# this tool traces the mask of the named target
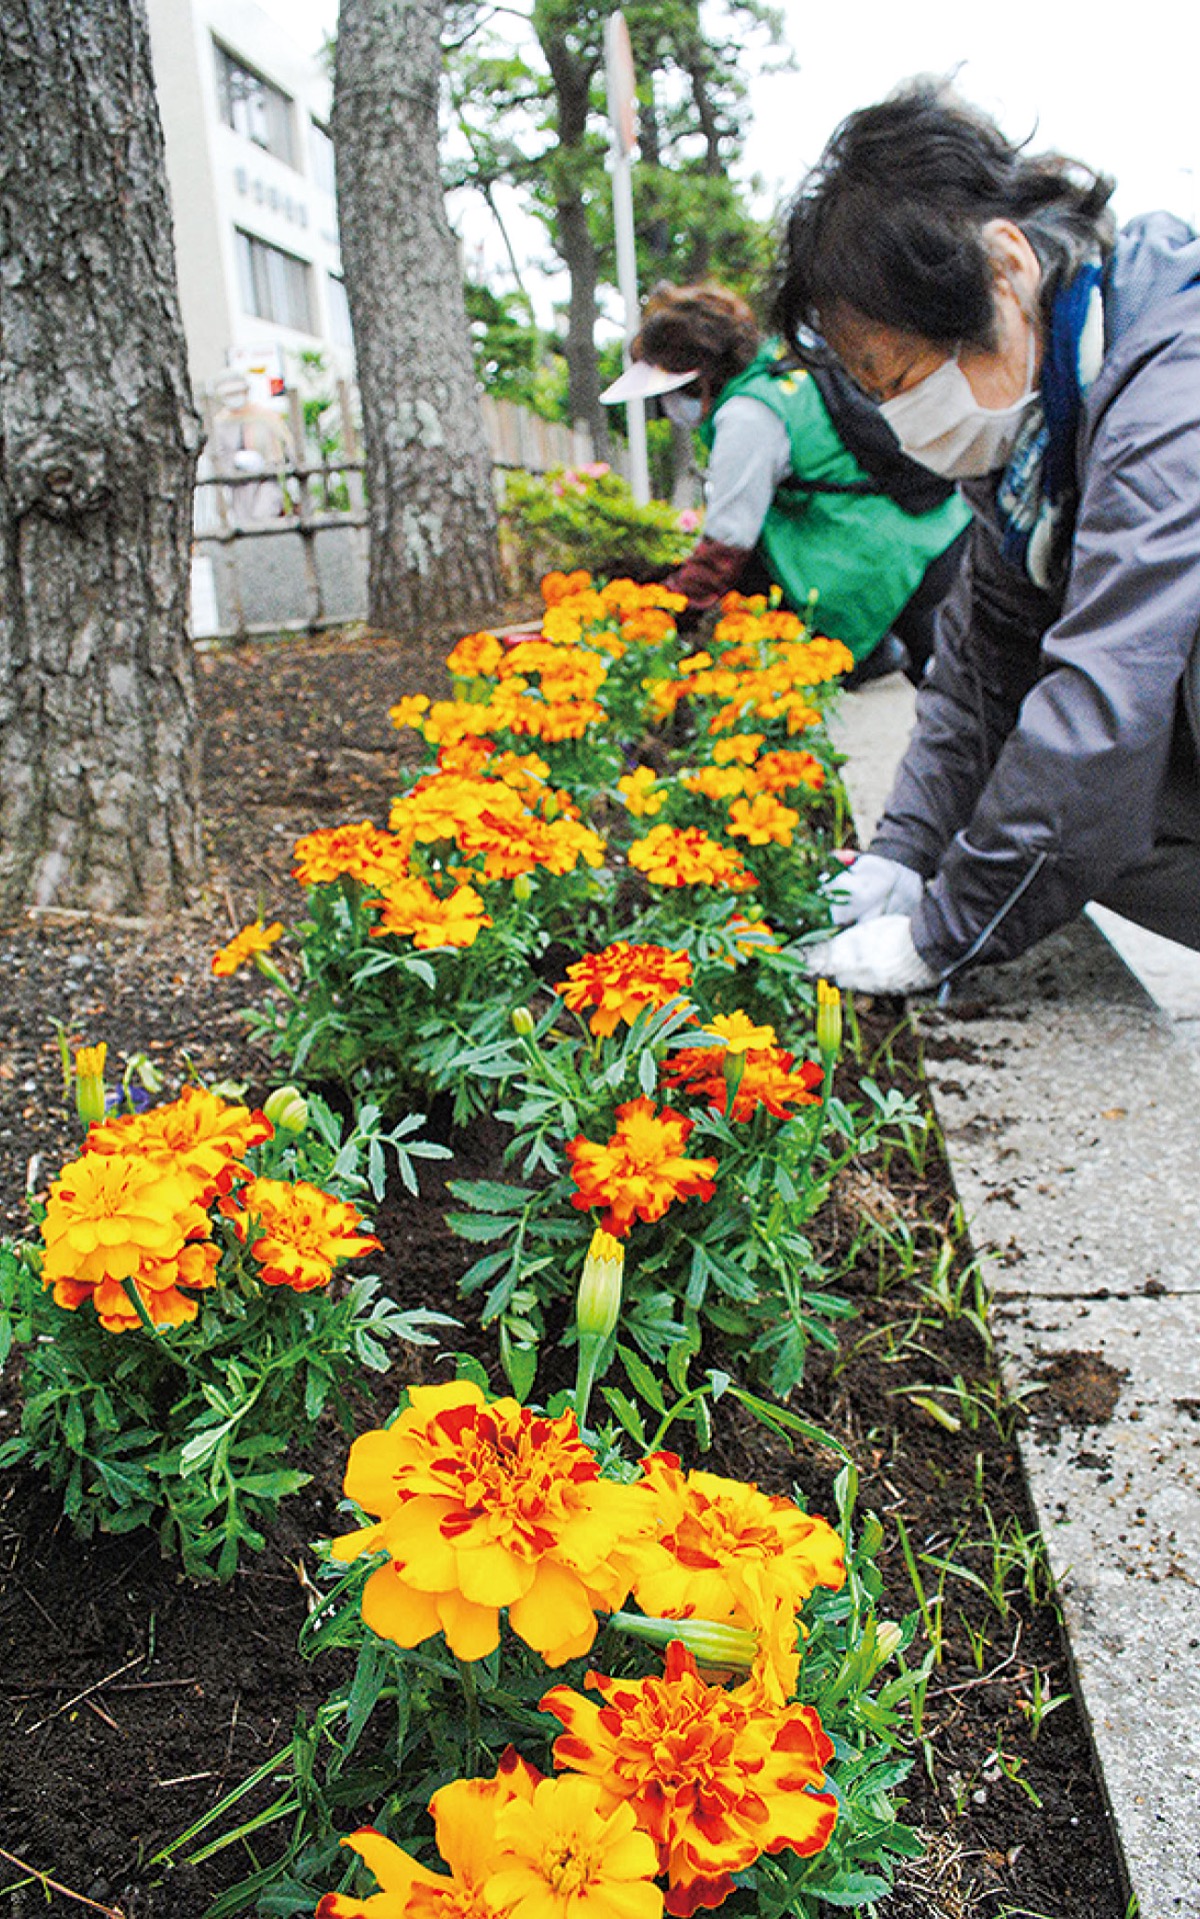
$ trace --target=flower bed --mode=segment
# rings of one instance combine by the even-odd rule
[[[592,1109],[602,1113],[606,1099],[614,1120],[618,1120],[618,1107],[636,1105],[641,1101],[652,1099],[650,1094],[630,1089],[634,1094],[631,1100],[618,1099],[619,1087],[614,1083],[603,1096],[597,1095],[589,1082],[605,1075],[614,1064],[623,1060],[622,1072],[629,1070],[634,1076],[635,1089],[640,1083],[636,1076],[641,1072],[641,1060],[651,1058],[656,1072],[681,1064],[695,1066],[697,1072],[684,1074],[684,1080],[693,1089],[686,1097],[696,1105],[689,1107],[687,1116],[680,1113],[678,1123],[684,1125],[693,1110],[697,1116],[690,1122],[694,1129],[709,1128],[705,1143],[711,1141],[715,1147],[720,1127],[725,1129],[721,1144],[725,1150],[736,1151],[739,1138],[737,1129],[760,1124],[774,1134],[788,1126],[810,1122],[820,1107],[820,1101],[813,1102],[813,1082],[801,1089],[808,1095],[807,1100],[783,1101],[783,1112],[793,1111],[798,1115],[795,1121],[781,1117],[776,1113],[759,1109],[754,1115],[738,1116],[738,1100],[748,1098],[745,1081],[746,1068],[742,1069],[742,1077],[727,1073],[725,1058],[720,1059],[719,1071],[711,1057],[706,1061],[699,1057],[688,1060],[688,1054],[701,1055],[707,1050],[710,1055],[716,1051],[727,1056],[731,1050],[729,1042],[731,1038],[736,1042],[747,1037],[747,1031],[761,1035],[761,1029],[771,1023],[766,1014],[775,1012],[785,994],[793,989],[795,982],[782,967],[775,969],[780,976],[772,979],[767,990],[767,1003],[748,1011],[744,1008],[731,1007],[726,1011],[717,1010],[717,1001],[707,1007],[699,1006],[697,1011],[711,1015],[707,1021],[708,1026],[717,1028],[715,1032],[703,1033],[702,1027],[696,1037],[702,1037],[706,1044],[696,1047],[672,1047],[669,1043],[679,1035],[667,1029],[660,1019],[666,1008],[652,1006],[635,1013],[635,1026],[639,1017],[644,1022],[635,1047],[630,1048],[629,1043],[634,1027],[625,1025],[617,1014],[612,1033],[591,1033],[592,1017],[602,1009],[595,999],[585,998],[586,990],[595,983],[570,973],[570,967],[578,962],[567,960],[552,966],[553,978],[545,979],[535,972],[529,990],[534,1002],[533,1031],[526,1033],[497,1035],[495,1041],[484,1041],[503,1049],[506,1056],[514,1061],[522,1090],[521,1097],[527,1105],[539,1097],[538,1074],[546,1070],[544,1056],[551,1046],[546,1036],[553,1031],[568,1032],[571,1013],[566,993],[558,996],[564,1003],[556,1008],[547,998],[547,989],[552,990],[559,979],[579,988],[580,1006],[578,1010],[583,1016],[583,1028],[579,1033],[576,1047],[577,1071],[583,1083],[582,1088],[575,1096],[581,1106],[587,1096],[599,1102]],[[575,1293],[575,1282],[580,1275],[584,1252],[591,1236],[591,1222],[582,1217],[587,1209],[589,1199],[600,1191],[594,1183],[590,1186],[576,1182],[576,1196],[585,1202],[577,1207],[563,1188],[558,1198],[565,1198],[563,1225],[570,1230],[572,1237],[562,1243],[577,1249],[574,1255],[569,1255],[575,1264],[574,1276],[568,1278],[568,1283],[557,1288],[542,1302],[543,1324],[539,1329],[529,1317],[530,1305],[529,1301],[519,1301],[507,1322],[509,1370],[519,1372],[522,1365],[529,1363],[518,1356],[532,1351],[537,1359],[546,1362],[547,1349],[557,1341],[554,1337],[563,1324],[562,1314]],[[673,1239],[673,1222],[681,1221],[690,1214],[689,1239],[704,1238],[704,1223],[711,1218],[716,1195],[706,1198],[700,1190],[689,1192],[675,1191],[659,1218],[645,1216],[656,1211],[656,1203],[651,1195],[640,1213],[636,1207],[629,1209],[627,1219],[622,1216],[625,1209],[618,1205],[617,1211],[608,1221],[609,1226],[628,1226],[628,1269],[633,1267],[635,1252],[639,1257],[640,1267],[642,1254],[646,1260],[659,1259],[659,1270],[669,1275],[677,1265],[678,1246]],[[624,1357],[619,1357],[617,1363],[624,1370],[617,1375],[623,1380],[621,1386],[609,1389],[619,1394],[631,1416],[632,1431],[627,1428],[625,1443],[628,1457],[634,1452],[637,1441],[637,1425],[640,1421],[644,1429],[648,1418],[657,1411],[650,1400],[640,1395],[639,1377],[645,1389],[646,1380],[637,1367],[648,1368],[651,1361],[643,1346],[638,1347],[630,1334],[629,1354],[638,1364],[631,1369],[626,1369]],[[819,1436],[812,1436],[801,1443],[812,1446],[812,1460],[806,1475],[821,1502],[829,1511],[836,1461],[832,1452],[821,1453]],[[558,1142],[565,1157],[565,1148],[578,1139],[596,1148],[608,1150],[611,1140],[620,1136],[620,1122],[612,1134],[604,1132],[601,1126],[581,1128],[578,1132],[570,1131],[570,1137]],[[742,987],[751,963],[747,956],[744,960],[735,959],[732,967],[722,966],[719,974],[714,964],[711,970],[719,985],[724,985],[726,975],[730,975],[737,986]],[[668,1376],[662,1389],[670,1396],[668,1410],[687,1398],[692,1385],[685,1370],[678,1375],[683,1382],[681,1387]],[[469,1177],[467,1183],[477,1186],[489,1179],[498,1186],[504,1186],[509,1177],[503,1167],[478,1167],[473,1182]],[[468,1203],[464,1218],[493,1223],[508,1216],[503,1210],[496,1212],[487,1207],[476,1207]],[[702,1329],[702,1340],[707,1343],[704,1359],[712,1358],[714,1349],[712,1343],[724,1331],[716,1320]],[[724,1390],[718,1399],[715,1410],[719,1444],[719,1430],[722,1423],[730,1418],[730,1393]],[[549,1168],[535,1166],[531,1179],[536,1176],[538,1183],[535,1188],[540,1196],[553,1189],[554,1181],[549,1175]],[[766,1461],[772,1458],[771,1442],[767,1436],[747,1442],[744,1427],[738,1427],[741,1443],[752,1443]],[[717,1151],[702,1153],[694,1151],[692,1137],[675,1143],[687,1147],[687,1152],[674,1154],[675,1158],[715,1159],[719,1157]],[[674,954],[684,950],[682,931],[674,936],[678,943],[668,946],[664,939],[658,942],[642,941],[642,945],[657,943],[666,951]],[[636,1673],[625,1675],[628,1684],[643,1685],[651,1682],[653,1667],[648,1672],[644,1665],[639,1678]],[[720,1172],[712,1179],[707,1171],[700,1174],[686,1175],[684,1183],[694,1179],[720,1188]],[[498,1235],[486,1240],[482,1235],[473,1244],[463,1248],[467,1261],[480,1243],[495,1246]],[[505,1326],[504,1314],[513,1303],[512,1298],[492,1317],[495,1325],[502,1330]],[[676,1660],[671,1683],[680,1682],[689,1677]],[[734,1059],[741,1058],[766,1050],[761,1046],[747,1046],[743,1053],[733,1052]],[[643,1315],[642,1330],[647,1339],[655,1322],[652,1316]],[[784,1849],[787,1856],[803,1862],[806,1855],[787,1844]],[[598,1177],[605,1171],[604,1165],[598,1166],[594,1159],[585,1169]],[[697,1445],[703,1436],[702,1429],[693,1427],[693,1436],[688,1439],[689,1446]],[[618,1425],[623,1423],[618,1416],[617,1406],[608,1401],[603,1401]],[[570,1163],[583,1166],[587,1157],[579,1148]],[[217,1857],[209,1870],[218,1874],[225,1862],[223,1857]],[[452,1097],[458,1097],[461,1089],[447,1080],[447,1089]],[[434,1723],[445,1723],[447,1714],[428,1715]],[[636,794],[650,784],[642,777],[633,790]],[[388,1237],[383,1216],[376,1222],[383,1237]],[[686,1336],[689,1330],[686,1320],[681,1318],[669,1323],[681,1325]],[[727,1335],[737,1342],[740,1332],[740,1327],[733,1327]],[[547,1141],[543,1132],[542,1142],[551,1151],[555,1151],[555,1140]],[[748,1025],[739,1025],[734,1016],[740,1010]],[[493,1284],[499,1267],[490,1275],[485,1277],[484,1284]],[[672,1339],[669,1346],[673,1349],[685,1344],[684,1340]],[[432,1071],[441,1073],[445,1070],[435,1058]],[[812,1124],[799,1135],[806,1144]],[[387,938],[412,938],[411,934],[400,935],[388,933]],[[573,908],[576,924],[580,916],[579,902]],[[661,1104],[656,1102],[655,1118],[661,1118]],[[737,1687],[721,1696],[734,1699]],[[688,831],[686,823],[681,820],[676,830]],[[356,1649],[359,1657],[358,1671],[362,1670],[361,1647]],[[636,767],[632,774],[620,773],[619,778],[636,777]],[[547,1203],[544,1210],[546,1218],[550,1217],[552,1207]],[[852,1264],[861,1265],[861,1248]],[[496,880],[484,880],[484,887],[496,885]],[[385,940],[374,951],[388,950]],[[847,1648],[843,1644],[839,1658],[845,1659]],[[653,1289],[670,1293],[669,1285]],[[673,1092],[671,1096],[683,1102],[683,1095]],[[815,1208],[813,1230],[817,1231],[817,1212]],[[814,1057],[811,1063],[819,1069],[820,1060]],[[705,937],[712,939],[711,929],[705,928]],[[369,954],[371,949],[364,946],[356,949]],[[625,1195],[623,1188],[617,1195],[618,1203]],[[544,1676],[539,1683],[544,1691],[547,1682]],[[504,1871],[515,1871],[516,1866],[504,1866]],[[527,1320],[525,1327],[516,1322],[523,1317]],[[811,1339],[811,1330],[805,1330],[805,1340]],[[721,1253],[719,1244],[715,1249],[719,1262]],[[786,1075],[793,1062],[781,1069]],[[606,1212],[612,1213],[613,1209],[603,1202]],[[755,1062],[751,1057],[750,1064],[763,1065],[762,1060]],[[817,1314],[815,1324],[820,1325],[822,1316]],[[807,1858],[820,1858],[820,1854],[808,1854]],[[908,1610],[912,1610],[911,1593],[908,1600]],[[319,1620],[317,1630],[324,1630],[323,1623]],[[759,1356],[758,1365],[764,1364],[764,1356]],[[749,1896],[740,1890],[735,1897]],[[363,1695],[362,1688],[365,1682],[360,1682],[360,1700]],[[408,969],[392,968],[397,974]],[[528,1153],[528,1146],[521,1146],[522,1153]],[[418,975],[409,973],[407,977],[420,979]],[[805,1412],[816,1410],[805,1404]],[[353,937],[358,938],[358,931],[352,928]],[[804,1324],[802,1317],[792,1324]],[[821,1647],[817,1643],[818,1665]],[[457,884],[464,885],[470,883],[460,879]],[[537,1057],[530,1059],[531,1047]],[[545,1095],[546,1087],[541,1085],[541,1095]],[[529,1337],[530,1327],[537,1336]],[[426,1860],[432,1860],[432,1854],[426,1853]],[[340,1896],[352,1898],[353,1894],[348,1893]],[[425,1090],[434,1090],[430,1082]],[[536,1134],[538,1122],[532,1122]],[[725,1021],[724,1026],[718,1026],[717,1021]],[[461,1683],[456,1673],[454,1683]],[[636,1114],[631,1117],[635,1119],[645,1116]],[[814,1623],[814,1640],[818,1638]],[[361,907],[365,904],[361,899],[357,904]],[[600,947],[598,951],[607,951],[607,947]],[[775,1856],[768,1854],[768,1863]],[[533,1791],[542,1790],[534,1784]],[[816,1787],[818,1795],[824,1788]],[[1020,1791],[1018,1787],[1015,1794],[1020,1798]],[[486,1254],[479,1257],[491,1257],[495,1255]],[[746,1387],[745,1392],[750,1393],[752,1388]],[[135,1329],[132,1337],[139,1337]],[[328,1657],[332,1659],[337,1655],[332,1653]],[[510,1836],[506,1825],[505,1835]],[[195,1850],[201,1849],[198,1841]],[[656,1028],[655,1020],[661,1021]],[[824,1749],[817,1747],[818,1754]],[[370,1882],[363,1880],[364,1887]],[[673,907],[674,900],[667,903]],[[708,1403],[702,1399],[698,1404]],[[811,1035],[811,1026],[806,1022]],[[830,1322],[824,1321],[827,1329]],[[820,1350],[831,1350],[830,1346]],[[679,1309],[671,1308],[672,1313]]]

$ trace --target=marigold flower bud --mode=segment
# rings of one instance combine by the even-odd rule
[[[532,896],[533,888],[533,882],[529,873],[520,873],[513,879],[513,896],[516,901],[523,903],[527,902]]]
[[[105,1091],[104,1074],[107,1050],[106,1042],[92,1047],[80,1047],[75,1054],[75,1099],[77,1114],[82,1124],[89,1126],[105,1118]]]
[[[576,1306],[576,1324],[579,1338],[607,1339],[616,1328],[620,1310],[625,1252],[623,1244],[604,1229],[597,1229],[593,1234],[580,1283]]]
[[[264,1115],[274,1127],[298,1134],[306,1129],[308,1122],[308,1108],[307,1101],[295,1086],[289,1084],[274,1089],[265,1102],[262,1110]]]
[[[897,1622],[885,1621],[877,1624],[874,1653],[874,1671],[878,1671],[896,1652],[901,1646],[904,1636],[903,1630]]]
[[[512,1010],[510,1017],[511,1024],[514,1031],[519,1037],[528,1038],[532,1036],[535,1030],[535,1020],[527,1007],[517,1007]]]
[[[827,1067],[835,1062],[841,1051],[843,1032],[843,1017],[840,989],[823,979],[817,980],[816,1039],[818,1050]]]
[[[752,1630],[698,1618],[675,1619],[616,1612],[610,1616],[609,1624],[628,1635],[664,1648],[674,1641],[679,1641],[692,1653],[701,1666],[750,1670],[758,1653],[758,1635]]]

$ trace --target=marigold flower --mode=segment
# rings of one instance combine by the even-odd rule
[[[396,730],[404,730],[408,728],[420,728],[423,717],[430,709],[430,702],[427,696],[418,694],[404,697],[389,709],[389,718]]]
[[[553,571],[544,576],[541,582],[541,591],[545,604],[550,607],[591,587],[591,574],[580,569],[567,574],[560,571]]]
[[[748,781],[753,777],[747,768],[738,766],[724,766],[710,765],[682,775],[680,783],[686,791],[717,802],[730,800],[746,792]]]
[[[677,1641],[668,1649],[663,1677],[622,1681],[590,1673],[586,1683],[601,1695],[601,1706],[564,1686],[551,1689],[540,1703],[566,1727],[554,1746],[556,1764],[577,1771],[603,1788],[602,1804],[625,1804],[654,1842],[659,1870],[668,1878],[666,1912],[687,1919],[699,1909],[719,1906],[734,1888],[733,1875],[750,1867],[761,1855],[789,1849],[806,1857],[829,1844],[837,1817],[837,1798],[820,1790],[833,1748],[812,1706],[771,1707],[751,1683],[732,1692],[700,1680],[693,1656]]]
[[[764,744],[766,735],[760,733],[731,735],[727,740],[718,742],[713,751],[713,761],[719,766],[735,762],[748,766],[755,764],[759,749]]]
[[[603,1145],[578,1135],[565,1148],[577,1189],[570,1202],[580,1210],[595,1206],[604,1208],[600,1225],[618,1238],[626,1236],[636,1217],[651,1223],[661,1218],[672,1204],[693,1196],[707,1202],[713,1195],[718,1163],[714,1158],[687,1159],[682,1151],[694,1124],[666,1106],[657,1112],[652,1098],[643,1097],[616,1108],[616,1132]]]
[[[217,1193],[228,1193],[241,1167],[242,1157],[253,1147],[271,1139],[274,1127],[264,1114],[237,1102],[228,1102],[205,1087],[185,1086],[177,1099],[151,1108],[146,1113],[117,1116],[91,1128],[86,1138],[85,1153],[142,1155],[162,1171],[174,1171],[195,1181],[202,1204],[207,1205]]]
[[[799,813],[766,793],[757,793],[753,797],[736,799],[730,809],[728,831],[731,837],[744,838],[752,845],[776,844],[787,847],[792,844],[796,827],[800,819]]]
[[[379,922],[371,930],[373,938],[393,934],[411,937],[415,948],[470,947],[482,928],[493,923],[478,892],[470,885],[460,883],[446,899],[441,899],[423,879],[412,877],[385,888],[379,902]]]
[[[755,1025],[741,1008],[730,1014],[716,1016],[700,1030],[723,1041],[726,1051],[733,1055],[741,1055],[753,1050],[776,1047],[776,1030],[770,1025]]]
[[[643,1461],[644,1480],[658,1503],[661,1529],[652,1544],[638,1550],[634,1589],[638,1604],[649,1615],[703,1618],[756,1630],[762,1638],[756,1681],[777,1703],[793,1694],[799,1665],[796,1613],[818,1584],[839,1591],[845,1580],[844,1543],[823,1518],[805,1513],[789,1499],[764,1493],[754,1484],[702,1472],[682,1473],[678,1456],[661,1452]]]
[[[704,1097],[718,1111],[737,1122],[748,1122],[760,1107],[784,1122],[793,1116],[790,1107],[819,1103],[817,1091],[822,1081],[822,1068],[807,1061],[793,1072],[794,1055],[776,1047],[751,1050],[742,1055],[743,1065],[735,1086],[733,1105],[729,1108],[730,1069],[728,1048],[694,1048],[684,1049],[662,1067],[663,1082],[694,1097]]]
[[[591,1919],[660,1919],[664,1904],[662,1892],[653,1882],[658,1870],[658,1847],[646,1831],[639,1830],[635,1809],[610,1793],[603,1782],[577,1776],[541,1781],[529,1802],[513,1796],[498,1812],[495,1832],[503,1853],[484,1893],[512,1919],[575,1919],[583,1912]]]
[[[422,1866],[398,1846],[370,1828],[361,1829],[340,1842],[356,1851],[377,1879],[381,1890],[363,1901],[338,1892],[324,1895],[316,1909],[316,1919],[463,1919],[483,1919],[499,1909],[487,1892],[487,1883],[504,1856],[496,1833],[499,1810],[514,1798],[528,1801],[544,1776],[508,1748],[493,1779],[453,1780],[434,1794],[430,1802],[438,1850],[451,1871],[441,1875]]]
[[[590,1020],[590,1030],[599,1037],[610,1036],[622,1020],[631,1025],[645,1008],[659,1009],[688,988],[692,978],[692,963],[685,952],[651,944],[633,945],[619,940],[567,967],[567,978],[554,986],[570,1010],[580,1013],[588,1006],[595,1008]]]
[[[465,636],[458,642],[447,657],[446,664],[452,675],[465,677],[477,677],[493,675],[504,654],[504,647],[496,635],[486,630]]]
[[[50,1189],[42,1232],[45,1249],[42,1272],[44,1284],[53,1287],[56,1303],[72,1310],[90,1296],[101,1324],[116,1332],[138,1323],[140,1317],[122,1286],[124,1280],[134,1281],[153,1319],[157,1313],[169,1323],[194,1316],[197,1307],[175,1293],[176,1282],[196,1286],[210,1283],[205,1255],[180,1262],[188,1240],[207,1237],[210,1225],[194,1178],[141,1153],[90,1152],[65,1167]]]
[[[660,788],[657,776],[650,766],[640,765],[632,773],[618,779],[617,787],[632,817],[654,817],[666,803],[667,794]]]
[[[345,877],[372,886],[379,886],[396,877],[402,860],[402,851],[391,836],[368,821],[331,828],[318,829],[296,841],[293,877],[306,886],[331,883]]]
[[[231,976],[253,959],[256,954],[266,951],[284,936],[283,923],[275,922],[265,927],[261,918],[244,927],[224,946],[214,954],[211,963],[213,973],[220,977]]]
[[[340,1201],[309,1182],[253,1178],[241,1189],[236,1202],[224,1201],[221,1209],[260,1266],[260,1277],[265,1285],[287,1285],[299,1293],[327,1286],[337,1263],[382,1249],[375,1235],[361,1231],[362,1217],[351,1203]]]
[[[468,1661],[484,1657],[499,1644],[499,1609],[506,1607],[511,1628],[553,1666],[589,1650],[597,1631],[596,1608],[609,1612],[622,1603],[630,1584],[629,1557],[655,1522],[646,1488],[605,1481],[570,1412],[553,1419],[535,1414],[506,1397],[487,1404],[478,1386],[460,1380],[443,1386],[411,1388],[409,1405],[391,1427],[359,1436],[351,1450],[345,1485],[347,1495],[377,1520],[332,1544],[335,1557],[349,1561],[364,1552],[387,1551],[390,1562],[371,1575],[363,1594],[363,1619],[377,1633],[409,1648],[442,1630],[453,1653]]]
[[[826,772],[820,761],[808,751],[780,750],[763,755],[754,768],[761,790],[772,793],[790,790],[800,784],[814,791],[820,791],[826,783]]]
[[[820,977],[817,982],[816,1037],[817,1045],[823,1061],[827,1067],[835,1062],[840,1052],[843,1034],[843,1017],[841,993],[837,987]]]
[[[77,1047],[74,1060],[76,1112],[85,1127],[103,1120],[106,1109],[106,1095],[104,1077],[107,1052],[107,1042],[101,1042],[96,1045]]]
[[[733,891],[745,891],[757,885],[756,877],[744,867],[738,855],[712,839],[699,828],[678,829],[661,824],[652,828],[644,839],[633,843],[628,850],[628,860],[654,883],[668,887],[696,884],[721,886]]]

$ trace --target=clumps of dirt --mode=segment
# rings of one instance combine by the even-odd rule
[[[1055,1440],[1064,1426],[1079,1429],[1107,1424],[1113,1415],[1128,1371],[1111,1365],[1099,1352],[1065,1351],[1043,1360],[1037,1375],[1040,1391],[1031,1403],[1033,1424],[1041,1438]]]

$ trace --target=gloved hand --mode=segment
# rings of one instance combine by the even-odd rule
[[[855,925],[888,914],[912,915],[923,897],[924,882],[914,870],[888,858],[861,852],[820,879],[820,892],[829,905],[834,925],[841,927]]]
[[[871,993],[909,993],[925,991],[937,984],[939,975],[924,961],[913,943],[910,917],[898,914],[885,914],[850,927],[830,940],[809,946],[805,953],[805,962],[810,975],[831,979],[840,986]]]

